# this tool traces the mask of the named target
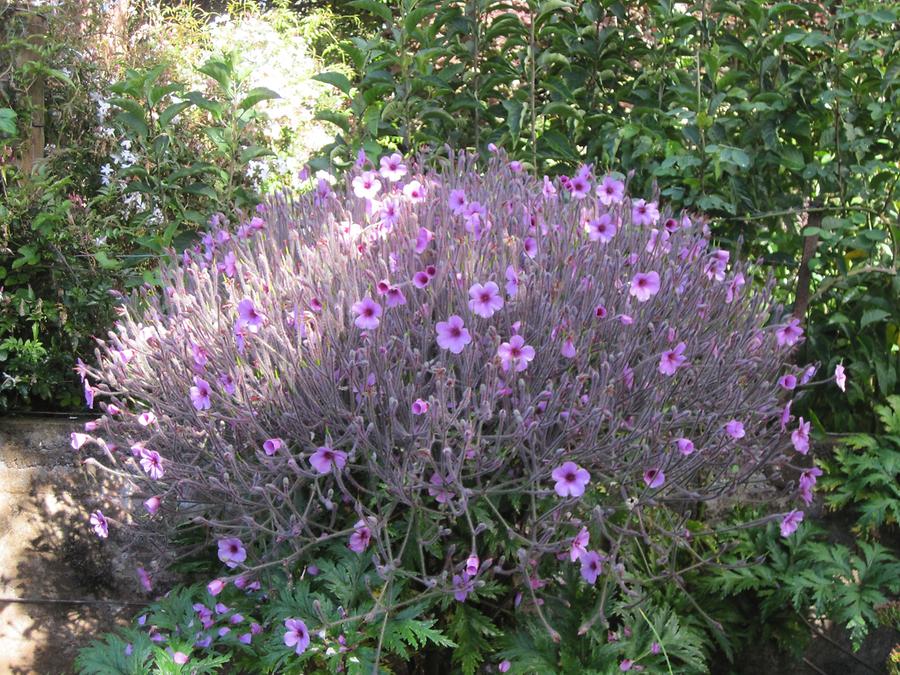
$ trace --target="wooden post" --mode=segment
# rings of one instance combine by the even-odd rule
[[[20,148],[20,159],[18,163],[21,171],[26,174],[31,172],[36,162],[44,157],[44,150],[46,141],[44,129],[46,116],[45,107],[45,80],[43,75],[38,75],[30,85],[26,95],[31,104],[31,124],[24,142]],[[29,14],[26,26],[28,44],[39,45],[43,40],[46,29],[46,20],[43,16],[36,14]],[[37,55],[32,49],[23,49],[17,56],[15,66],[20,68],[29,62],[37,60]]]

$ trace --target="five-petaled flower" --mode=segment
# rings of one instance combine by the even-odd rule
[[[581,574],[583,579],[588,583],[592,585],[596,582],[597,578],[602,571],[602,559],[599,553],[595,551],[586,551],[580,555],[579,560],[581,564]]]
[[[596,189],[596,193],[601,203],[607,206],[611,205],[615,203],[619,203],[623,200],[625,192],[625,187],[624,182],[617,180],[611,176],[606,175]]]
[[[809,435],[811,426],[811,422],[807,421],[801,416],[798,421],[798,427],[791,433],[791,439],[794,449],[798,452],[805,455],[809,451],[810,445],[810,440]]]
[[[645,302],[660,291],[660,277],[657,272],[653,271],[647,273],[638,273],[632,278],[629,293],[633,296],[640,302]]]
[[[352,181],[352,186],[354,193],[358,198],[371,200],[375,198],[378,193],[381,189],[382,185],[374,172],[367,171],[358,176],[354,177]]]
[[[535,358],[535,351],[533,347],[525,344],[524,338],[520,335],[513,335],[509,341],[501,344],[498,349],[497,355],[500,357],[502,369],[506,371],[513,369],[517,372],[521,372],[527,369],[528,365]]]
[[[602,243],[609,243],[616,234],[617,230],[616,226],[613,222],[612,217],[608,214],[601,214],[599,217],[589,220],[586,227],[590,241],[598,241]]]
[[[402,179],[407,173],[407,166],[404,164],[402,155],[398,153],[394,153],[389,156],[385,156],[380,159],[380,174],[390,182],[396,182]]]
[[[92,529],[97,536],[101,538],[107,538],[109,533],[108,522],[104,515],[99,509],[90,514],[89,519]]]
[[[683,354],[686,348],[685,342],[680,342],[674,349],[665,351],[661,355],[658,368],[660,373],[664,375],[670,376],[674,375],[678,368],[684,364],[686,358]]]
[[[746,435],[746,432],[743,423],[735,419],[731,419],[725,426],[725,430],[728,436],[735,440],[742,438]]]
[[[586,486],[590,481],[590,476],[589,472],[570,460],[553,470],[551,475],[554,481],[556,481],[554,488],[556,493],[561,497],[580,497],[584,494]]]
[[[265,319],[264,315],[256,310],[252,301],[248,299],[243,299],[238,305],[238,314],[239,318],[238,325],[241,327],[246,327],[250,332],[254,333],[258,332],[259,328],[264,324]]]
[[[211,387],[207,381],[195,375],[194,380],[194,385],[190,387],[190,398],[195,409],[200,410],[210,409],[211,405]]]
[[[327,474],[331,472],[333,467],[340,471],[345,467],[347,460],[347,453],[343,451],[334,449],[328,446],[321,446],[310,456],[309,461],[315,470],[320,474]]]
[[[354,533],[350,536],[348,545],[349,549],[357,553],[362,553],[369,545],[372,536],[370,528],[367,526],[365,521],[361,519],[357,521],[354,527]]]
[[[370,297],[366,296],[365,298],[353,304],[352,309],[357,316],[354,322],[357,327],[366,330],[371,330],[377,328],[380,322],[379,318],[382,313],[382,307]]]
[[[654,489],[661,487],[665,482],[665,475],[662,469],[658,468],[652,468],[645,470],[643,476],[643,480],[647,487]]]
[[[659,219],[659,212],[656,202],[647,202],[642,199],[636,199],[632,205],[632,222],[637,225],[654,225]]]
[[[158,480],[162,478],[164,474],[164,468],[162,458],[158,452],[141,447],[139,462],[146,473],[154,480]]]
[[[475,283],[470,287],[469,292],[470,299],[468,304],[472,312],[484,318],[489,318],[496,312],[503,307],[504,301],[500,294],[498,285],[492,281],[489,281],[483,285],[479,283]]]
[[[447,488],[445,479],[439,473],[434,473],[430,476],[428,491],[429,495],[435,498],[438,503],[448,503],[453,496],[453,493]]]
[[[310,635],[306,625],[301,619],[289,618],[284,621],[284,625],[286,629],[283,639],[286,646],[293,647],[297,655],[303,654],[310,644]]]
[[[577,561],[581,555],[587,551],[587,546],[589,542],[590,534],[586,527],[582,527],[578,534],[573,538],[569,553],[570,561],[573,562]]]
[[[782,537],[787,537],[795,532],[804,518],[804,514],[803,511],[797,510],[792,510],[783,517],[780,526],[780,532]]]
[[[786,325],[779,327],[776,331],[776,341],[779,346],[793,346],[800,340],[803,335],[803,330],[800,326],[800,320],[793,317]]]
[[[218,541],[218,559],[222,562],[229,568],[233,568],[246,560],[247,554],[245,549],[240,539],[236,538],[227,538]]]
[[[469,332],[465,327],[463,319],[457,315],[452,315],[445,321],[436,323],[437,343],[441,348],[446,349],[455,354],[461,353],[466,346],[473,341]]]
[[[692,454],[695,450],[695,445],[690,439],[682,437],[675,440],[676,446],[681,454],[685,456]]]

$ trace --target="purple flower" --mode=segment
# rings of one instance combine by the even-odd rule
[[[371,200],[375,198],[378,193],[381,189],[382,185],[374,172],[367,171],[353,178],[352,183],[353,192],[358,198]]]
[[[511,298],[517,295],[519,284],[519,278],[516,270],[514,266],[508,264],[506,271],[506,276],[507,282],[505,288],[508,295]]]
[[[743,423],[735,419],[731,419],[725,426],[725,431],[732,439],[737,440],[744,437],[746,433]]]
[[[426,250],[429,243],[433,240],[434,236],[433,232],[427,228],[423,227],[420,227],[418,233],[414,250],[417,254],[421,254]]]
[[[382,176],[391,182],[396,182],[402,179],[407,173],[407,166],[403,162],[403,157],[398,153],[394,153],[389,156],[385,156],[380,159],[380,172]]]
[[[578,534],[573,539],[569,552],[570,562],[576,562],[582,554],[586,552],[586,548],[589,542],[590,534],[586,527],[582,527]]]
[[[72,432],[70,435],[70,445],[73,449],[77,450],[81,448],[84,444],[91,441],[91,436],[83,433],[77,432]]]
[[[813,499],[812,491],[817,481],[817,478],[823,474],[822,470],[817,467],[812,467],[803,471],[799,477],[798,484],[804,503],[808,505],[812,503]]]
[[[835,368],[834,374],[835,382],[838,387],[842,392],[846,392],[846,378],[845,369],[842,364],[837,364]]]
[[[412,281],[413,285],[420,289],[424,288],[430,283],[431,277],[424,271],[417,271],[413,276]]]
[[[572,461],[568,461],[559,467],[553,470],[551,476],[556,483],[554,487],[556,493],[561,497],[580,497],[584,494],[586,486],[590,481],[590,473]]]
[[[96,391],[85,378],[84,383],[84,396],[86,404],[89,409],[93,409],[94,405],[94,396]]]
[[[429,480],[430,485],[428,488],[429,495],[435,498],[438,503],[446,503],[450,501],[453,495],[453,493],[445,487],[445,481],[443,477],[437,473],[433,473]]]
[[[681,342],[672,350],[668,350],[662,353],[660,359],[658,368],[660,373],[664,375],[670,376],[674,375],[678,368],[684,364],[686,358],[683,354],[686,348],[685,342]]]
[[[609,214],[601,214],[598,218],[590,220],[586,226],[590,241],[599,241],[602,243],[609,243],[616,234],[617,229]]]
[[[164,474],[163,460],[158,452],[142,448],[140,451],[140,463],[145,472],[154,480],[158,480],[162,478]]]
[[[798,452],[804,455],[808,453],[810,446],[810,440],[809,435],[811,423],[807,421],[805,422],[803,417],[801,416],[798,421],[798,427],[791,433],[791,439],[794,449]]]
[[[473,577],[477,575],[480,566],[480,562],[479,558],[477,554],[473,552],[469,556],[466,561],[466,567],[465,572],[469,577]]]
[[[258,312],[255,308],[252,301],[248,299],[244,299],[239,303],[238,307],[239,325],[247,328],[252,333],[258,332],[259,327],[263,325],[265,319],[264,315]]]
[[[778,380],[778,384],[785,390],[793,390],[797,385],[797,378],[792,374],[786,374]]]
[[[732,303],[739,294],[741,289],[745,284],[745,279],[742,273],[738,272],[729,284],[726,291],[726,303]]]
[[[424,186],[417,180],[412,180],[402,188],[403,194],[411,203],[416,203],[424,201],[426,197],[426,191]],[[421,235],[421,229],[426,229],[421,227],[420,232]]]
[[[289,618],[284,621],[284,625],[287,630],[284,635],[283,639],[286,646],[293,647],[297,655],[301,654],[308,648],[310,641],[310,636],[305,623],[299,619]]]
[[[502,297],[499,292],[499,288],[496,283],[490,281],[485,284],[476,283],[471,286],[469,290],[470,299],[468,304],[472,312],[484,318],[489,318],[497,311],[503,307],[504,302]]]
[[[588,177],[580,173],[568,181],[568,188],[573,198],[579,200],[584,199],[590,191],[591,187]]]
[[[511,662],[508,660],[502,660],[498,665],[498,672],[505,673],[509,671],[511,667]]]
[[[675,440],[675,443],[680,453],[685,456],[692,454],[695,450],[695,446],[693,442],[689,439],[681,437]]]
[[[581,554],[579,558],[581,565],[581,574],[583,579],[588,583],[592,585],[596,582],[597,578],[602,571],[602,559],[599,553],[595,551],[588,551]]]
[[[239,538],[227,538],[218,541],[218,557],[221,562],[225,563],[227,567],[232,568],[245,561],[247,556],[246,551]]]
[[[794,318],[789,321],[786,325],[779,327],[776,331],[776,341],[779,346],[793,346],[803,337],[803,330],[799,325],[801,320]]]
[[[357,315],[355,321],[355,325],[360,328],[366,330],[371,330],[377,328],[380,322],[379,318],[382,313],[382,307],[370,297],[366,296],[365,298],[353,304],[352,309]]]
[[[429,403],[423,399],[419,398],[414,401],[411,407],[411,411],[413,415],[423,415],[427,413],[429,408]]]
[[[368,547],[371,540],[371,530],[366,524],[364,520],[359,520],[355,525],[355,532],[350,536],[348,545],[349,549],[357,553],[362,553]]]
[[[646,302],[660,290],[660,278],[658,272],[652,271],[648,273],[637,273],[631,281],[629,293],[633,296],[640,302]]]
[[[248,632],[241,635],[238,638],[241,643],[248,645],[250,645],[252,641],[252,634]]]
[[[577,352],[574,343],[571,337],[567,337],[561,348],[561,353],[563,357],[570,359],[576,358]]]
[[[463,319],[457,315],[452,315],[445,321],[436,323],[437,338],[437,342],[440,347],[448,350],[455,354],[461,353],[466,346],[473,340],[464,325]]]
[[[226,585],[225,581],[221,579],[214,579],[207,585],[207,589],[209,593],[213,596],[217,596],[223,590]]]
[[[647,202],[642,199],[636,199],[632,205],[632,222],[637,225],[642,225],[646,226],[655,224],[659,219],[659,212],[656,202]]]
[[[460,189],[455,189],[450,192],[449,199],[449,206],[454,214],[460,215],[465,210],[467,203],[467,199],[464,190]]]
[[[453,575],[454,598],[461,603],[465,601],[469,593],[471,593],[474,587],[474,583],[465,572],[461,575]]]
[[[406,300],[405,296],[400,288],[395,286],[392,286],[387,290],[385,303],[389,309],[406,304]]]
[[[187,664],[189,660],[189,656],[183,652],[177,651],[172,654],[172,658],[174,663],[179,665],[183,665]]]
[[[263,450],[267,456],[272,456],[276,454],[280,449],[284,447],[284,441],[280,438],[270,438],[263,442]]]
[[[535,358],[535,351],[533,347],[525,344],[524,338],[520,335],[515,335],[510,338],[509,342],[504,342],[499,346],[497,354],[501,360],[502,369],[507,372],[512,368],[517,372],[521,372],[527,369],[528,365]]]
[[[138,423],[142,426],[146,427],[151,425],[157,421],[156,415],[151,411],[146,411],[138,415]]]
[[[607,206],[609,206],[615,203],[619,203],[624,199],[625,187],[624,182],[614,179],[612,176],[606,175],[596,189],[596,193],[601,203]]]
[[[321,446],[310,456],[309,461],[319,474],[327,474],[331,472],[333,467],[340,471],[345,467],[348,457],[346,452],[339,450],[335,450],[327,446]]]
[[[228,251],[221,262],[218,267],[219,271],[223,272],[227,277],[232,278],[236,275],[236,265],[237,259],[235,253],[232,251]]]
[[[650,468],[645,471],[643,475],[643,481],[649,488],[654,489],[661,487],[665,481],[665,475],[661,468]]]
[[[155,515],[161,505],[161,501],[160,497],[156,496],[152,496],[144,501],[144,506],[147,512],[151,515]]]
[[[783,517],[780,526],[780,532],[782,537],[788,537],[795,532],[800,524],[804,520],[804,515],[803,511],[797,510],[792,510]]]
[[[526,237],[523,243],[524,245],[524,252],[528,257],[533,259],[537,254],[537,242],[535,238],[531,237]]]
[[[149,575],[146,570],[142,567],[137,567],[136,571],[138,576],[139,581],[143,589],[148,593],[152,592],[153,588],[151,579]]]
[[[620,672],[627,672],[631,670],[634,664],[632,660],[628,659],[625,659],[620,662],[619,667]]]
[[[107,538],[109,533],[108,522],[103,513],[99,509],[90,514],[89,521],[95,534],[100,538]]]
[[[194,406],[197,411],[211,408],[211,387],[207,381],[195,375],[194,380],[194,384],[190,389],[190,398]]]

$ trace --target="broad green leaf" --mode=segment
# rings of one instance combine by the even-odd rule
[[[10,108],[0,108],[0,134],[12,137],[17,136],[17,128],[16,124],[17,116],[16,112]]]
[[[891,316],[890,312],[880,309],[873,309],[875,308],[864,311],[860,323],[860,328],[863,329],[873,323],[879,322]]]
[[[246,110],[251,108],[263,101],[266,100],[276,99],[281,97],[278,93],[265,87],[256,87],[250,91],[240,103],[238,107],[242,110]]]
[[[159,114],[159,118],[158,120],[160,127],[165,128],[173,119],[177,115],[192,105],[194,105],[194,102],[190,100],[186,100],[171,105],[166,108]]]
[[[352,0],[348,4],[354,7],[374,14],[383,20],[387,24],[392,24],[393,18],[392,12],[389,6],[378,0]]]
[[[344,93],[349,96],[352,88],[352,84],[347,76],[342,73],[335,71],[328,71],[314,75],[312,79],[334,86]]]

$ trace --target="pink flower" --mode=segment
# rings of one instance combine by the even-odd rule
[[[587,196],[591,189],[591,184],[588,179],[588,177],[579,173],[569,181],[568,188],[573,198],[578,200],[582,200]]]
[[[515,335],[510,338],[509,342],[504,342],[499,346],[497,354],[501,359],[501,364],[504,371],[508,371],[512,368],[517,372],[521,372],[527,369],[528,365],[535,358],[535,349],[529,345],[526,345],[523,337],[519,335]]]
[[[582,527],[579,533],[573,538],[569,553],[570,561],[575,562],[583,554],[588,550],[586,548],[589,542],[590,534],[586,527]]]
[[[429,403],[420,398],[413,402],[411,407],[411,411],[413,415],[423,415],[427,413],[429,409]]]
[[[83,445],[91,440],[91,436],[83,433],[77,432],[72,432],[70,435],[70,446],[76,450],[80,449]]]
[[[429,276],[425,271],[417,271],[413,277],[412,282],[417,288],[422,289],[426,287],[429,283],[431,278]]]
[[[369,546],[371,539],[371,530],[366,525],[365,520],[359,520],[355,525],[355,532],[350,536],[348,545],[349,549],[357,553],[362,553]]]
[[[784,407],[781,415],[780,422],[780,426],[781,432],[784,432],[791,418],[791,411],[792,401],[788,401]]]
[[[715,251],[711,254],[710,259],[706,266],[705,271],[708,278],[718,281],[724,281],[727,264],[730,258],[730,252],[720,249]]]
[[[357,315],[354,323],[358,327],[365,330],[371,330],[377,328],[380,322],[379,318],[382,313],[382,307],[370,297],[366,296],[365,298],[353,304],[352,309]]]
[[[505,288],[509,297],[511,298],[517,295],[519,284],[519,278],[516,270],[514,266],[508,265],[506,272],[506,276],[507,282]]]
[[[803,511],[796,510],[792,510],[782,518],[780,529],[781,537],[788,537],[795,532],[800,524],[804,520],[804,515]]]
[[[151,577],[143,567],[137,567],[136,571],[140,583],[145,592],[150,593],[153,589]]]
[[[95,534],[100,538],[107,538],[109,533],[108,522],[103,513],[99,509],[90,514],[89,521]]]
[[[161,505],[161,501],[160,497],[156,496],[152,496],[144,501],[144,506],[147,511],[150,515],[153,515],[157,512]]]
[[[179,665],[183,665],[187,664],[189,660],[189,656],[183,652],[177,651],[172,654],[172,658],[174,663]]]
[[[590,481],[590,473],[570,460],[554,470],[551,475],[556,482],[554,488],[557,494],[561,497],[580,497],[584,494],[586,486]]]
[[[602,243],[608,243],[616,235],[617,229],[609,214],[601,214],[598,218],[590,220],[586,226],[590,241],[599,241]]]
[[[726,293],[726,303],[732,303],[739,294],[741,289],[745,284],[745,279],[742,273],[738,272],[729,284]]]
[[[647,202],[642,199],[636,199],[632,205],[632,222],[637,225],[654,225],[659,219],[659,212],[656,202]]]
[[[455,354],[459,354],[472,340],[471,336],[465,326],[462,318],[457,315],[452,315],[445,321],[436,323],[437,338],[437,342],[440,347],[448,350]]]
[[[695,451],[695,446],[693,442],[689,439],[681,437],[675,440],[675,443],[679,451],[682,455],[687,456],[691,454]]]
[[[407,167],[403,162],[403,157],[398,153],[394,153],[389,156],[385,156],[380,159],[380,172],[382,176],[391,182],[396,182],[402,179],[407,173]]]
[[[280,438],[270,438],[263,442],[263,450],[267,456],[272,456],[276,454],[284,445],[284,441]]]
[[[403,187],[403,195],[413,203],[423,202],[426,196],[426,191],[423,185],[417,180],[412,180]]]
[[[776,341],[779,346],[792,346],[798,342],[803,335],[803,330],[799,325],[801,320],[794,318],[789,321],[786,325],[779,327],[776,331]]]
[[[604,305],[600,304],[594,308],[594,315],[599,319],[604,319],[608,314],[608,312]]]
[[[480,561],[478,555],[474,552],[469,555],[466,561],[466,567],[465,571],[468,576],[473,577],[478,573],[480,565]]]
[[[528,237],[523,241],[525,254],[529,257],[533,259],[537,254],[537,242],[535,238],[532,237]]]
[[[418,233],[414,250],[417,254],[421,254],[426,250],[429,243],[433,240],[434,236],[433,232],[427,228],[423,227],[420,227]]]
[[[489,318],[497,311],[502,308],[504,302],[502,297],[499,292],[499,288],[496,283],[489,281],[485,284],[475,283],[470,287],[469,292],[470,299],[468,304],[472,312],[484,318]]]
[[[584,580],[591,585],[595,584],[597,578],[602,571],[602,557],[595,551],[588,551],[581,554],[579,558],[581,565],[581,575]]]
[[[216,267],[220,272],[224,273],[227,277],[232,278],[235,276],[237,271],[236,266],[237,259],[235,253],[232,251],[228,251],[224,257],[222,262]]]
[[[567,338],[564,342],[561,348],[561,353],[565,358],[572,359],[576,357],[577,353],[574,343],[572,338]]]
[[[332,467],[336,467],[340,471],[345,467],[348,457],[346,452],[326,446],[321,446],[310,456],[309,461],[319,474],[327,474],[332,471]]]
[[[379,224],[385,231],[389,231],[399,222],[400,216],[400,205],[399,201],[393,198],[386,198],[381,204],[379,212]]]
[[[194,378],[194,384],[190,389],[190,396],[192,403],[197,410],[203,410],[211,408],[211,387],[207,381],[196,376]]]
[[[550,177],[545,175],[543,178],[542,194],[545,200],[551,201],[556,199],[558,192]]]
[[[834,374],[835,382],[838,387],[842,392],[846,392],[846,378],[845,369],[842,364],[837,364],[835,368]]]
[[[793,390],[797,385],[797,377],[791,374],[786,374],[778,380],[778,384],[785,390]]]
[[[639,273],[634,276],[631,282],[629,293],[633,296],[637,298],[638,302],[646,302],[660,290],[660,278],[658,272],[652,271],[648,273]]]
[[[265,317],[255,309],[252,301],[248,299],[243,299],[238,306],[239,326],[248,328],[250,332],[254,333],[258,332],[259,327],[263,325]]]
[[[366,171],[360,175],[353,178],[352,183],[353,192],[358,198],[371,200],[375,198],[382,186],[375,173],[370,171]]]
[[[803,471],[799,477],[798,484],[804,503],[808,505],[812,503],[813,499],[812,491],[817,481],[817,478],[823,474],[822,470],[817,467],[813,467]]]
[[[94,405],[94,397],[96,390],[91,386],[89,382],[85,378],[84,385],[84,396],[86,404],[89,409],[93,409]]]
[[[450,501],[453,496],[453,493],[445,487],[445,481],[443,477],[437,473],[433,473],[429,480],[430,485],[428,488],[429,495],[435,498],[438,503],[446,503]]]
[[[596,189],[596,193],[601,203],[608,206],[614,203],[619,203],[624,199],[625,187],[624,182],[614,179],[612,176],[606,175]]]
[[[303,654],[310,644],[310,636],[306,624],[300,619],[289,618],[284,621],[284,625],[287,630],[284,635],[283,639],[286,646],[293,647],[297,655]]]
[[[140,463],[145,472],[154,480],[158,480],[162,478],[164,474],[163,460],[158,452],[142,448],[140,451]]]
[[[809,421],[805,422],[803,417],[801,416],[798,421],[798,428],[793,431],[791,435],[791,439],[794,449],[798,452],[804,455],[808,453],[810,445],[809,440],[809,435],[811,424]]]
[[[661,487],[665,481],[665,475],[661,468],[650,468],[645,471],[643,475],[643,481],[649,488],[654,489]]]
[[[454,598],[460,602],[464,602],[469,594],[474,589],[474,583],[468,577],[468,575],[464,573],[462,576],[458,575],[454,575],[453,578]]]
[[[498,672],[505,673],[509,671],[511,667],[511,662],[508,660],[502,660],[498,665]]]
[[[151,411],[147,411],[138,415],[138,423],[142,426],[146,427],[152,424],[157,421],[156,415]]]
[[[449,199],[449,206],[455,215],[461,214],[467,206],[467,199],[464,190],[460,189],[455,189],[450,192]]]
[[[227,567],[232,568],[245,561],[247,556],[246,551],[239,538],[227,538],[218,541],[218,557],[221,562],[225,563]]]
[[[392,308],[406,304],[406,300],[405,296],[400,288],[395,286],[393,286],[388,289],[385,302],[388,308]]]
[[[668,350],[662,353],[660,359],[658,368],[660,373],[664,375],[670,376],[674,375],[678,368],[682,366],[687,359],[683,354],[686,348],[685,342],[681,342],[672,350]]]
[[[622,672],[627,672],[631,670],[633,666],[633,661],[629,659],[624,659],[619,666],[619,670]]]
[[[725,431],[732,439],[737,440],[744,437],[746,434],[743,423],[735,419],[731,419],[725,426]]]
[[[228,583],[221,579],[215,579],[207,585],[207,590],[211,595],[216,596],[222,591],[227,584]]]

